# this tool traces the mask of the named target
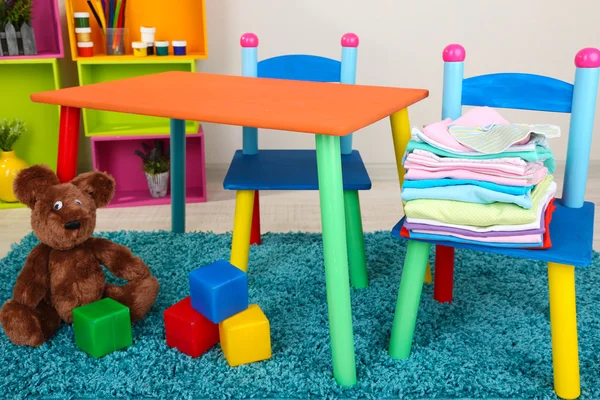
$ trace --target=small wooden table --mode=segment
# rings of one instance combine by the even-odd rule
[[[315,134],[321,207],[325,270],[334,376],[339,383],[347,387],[357,382],[356,373],[350,298],[340,146],[339,138],[390,116],[396,157],[400,179],[404,175],[400,162],[410,136],[407,108],[428,96],[427,90],[267,79],[186,72],[169,72],[41,93],[30,96],[33,101],[61,106],[57,175],[62,182],[70,181],[76,175],[81,108],[163,117],[171,119],[170,155],[171,159],[172,227],[173,232],[185,232],[185,121],[190,120]]]

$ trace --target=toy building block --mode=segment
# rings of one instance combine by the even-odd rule
[[[124,348],[132,344],[132,334],[129,308],[109,298],[107,298],[76,308],[72,311],[76,345],[81,349],[95,358],[99,358],[114,351]]]
[[[271,357],[270,323],[265,315],[258,305],[252,304],[246,310],[227,319],[219,324],[219,329],[221,341],[221,347],[230,366],[236,366],[240,365],[268,359]]]
[[[193,308],[214,323],[218,323],[248,308],[248,283],[246,273],[237,268],[228,262],[223,260],[219,260],[211,264],[195,269],[189,273],[189,278],[191,298],[191,304]]]
[[[202,354],[219,342],[219,330],[218,325],[213,323],[198,312],[193,309],[191,305],[191,300],[189,296],[164,311],[164,319],[166,334],[166,341],[168,346],[176,348],[183,353],[195,358]]]

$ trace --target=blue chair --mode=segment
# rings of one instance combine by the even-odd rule
[[[243,149],[236,151],[224,181],[224,189],[237,191],[232,246],[231,264],[247,272],[248,257],[251,244],[260,243],[259,190],[318,190],[316,150],[259,150],[257,129],[252,127],[243,127]],[[313,55],[284,55],[258,61],[258,37],[248,32],[241,37],[242,55],[242,74],[249,77],[349,84],[355,84],[358,38],[355,34],[345,34],[342,38],[342,56],[340,61]],[[346,223],[346,231],[351,281],[355,288],[362,288],[368,286],[366,263],[358,190],[370,190],[371,182],[359,152],[352,149],[352,134],[341,138],[341,146]]]
[[[600,50],[591,48],[581,50],[575,58],[576,70],[574,85],[538,74],[505,73],[477,76],[463,80],[464,47],[450,44],[444,51],[444,75],[442,117],[456,119],[462,114],[462,106],[482,106],[567,113],[571,113],[567,158],[562,199],[555,199],[556,206],[550,227],[552,248],[544,250],[527,250],[433,241],[409,240],[399,291],[389,350],[391,356],[400,359],[409,358],[425,271],[432,243],[437,246],[434,286],[445,286],[445,293],[452,289],[453,248],[462,248],[548,262],[548,272],[555,393],[561,398],[572,399],[580,396],[580,390],[574,268],[591,265],[594,222],[594,203],[584,202],[600,68]],[[393,236],[399,237],[404,218],[393,228]],[[440,257],[450,258],[438,263]]]

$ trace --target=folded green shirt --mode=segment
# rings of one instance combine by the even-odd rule
[[[523,159],[528,162],[544,161],[544,165],[548,168],[549,173],[553,173],[556,167],[554,158],[551,149],[538,145],[535,151],[509,152],[494,154],[484,154],[476,156],[462,155],[455,154],[439,149],[424,142],[419,142],[414,140],[410,140],[407,145],[407,153],[411,152],[415,149],[419,149],[428,151],[440,156],[445,157],[468,159],[489,159],[509,157],[518,157]]]
[[[553,181],[553,175],[547,175],[533,190],[531,196],[532,207],[528,210],[515,204],[503,203],[480,204],[449,200],[427,199],[412,200],[404,203],[404,212],[408,219],[413,218],[433,220],[449,224],[484,227],[494,225],[515,225],[526,224],[536,221],[539,207]]]

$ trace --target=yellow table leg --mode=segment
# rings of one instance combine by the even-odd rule
[[[554,386],[556,394],[563,399],[574,399],[580,396],[580,382],[578,352],[578,337],[576,317],[576,303],[574,267],[556,263],[548,263],[548,270],[551,332],[552,338],[552,347],[554,374]]]
[[[254,200],[254,190],[240,190],[236,192],[236,203],[234,221],[231,256],[230,263],[245,272],[247,272],[250,247],[250,237],[252,224],[252,220]]]
[[[390,118],[395,155],[396,162],[400,187],[402,187],[406,171],[402,164],[402,159],[405,153],[407,145],[411,138],[411,131],[408,113],[408,109],[405,108],[392,114]],[[424,281],[426,283],[432,283],[432,276],[430,264],[428,261]]]

